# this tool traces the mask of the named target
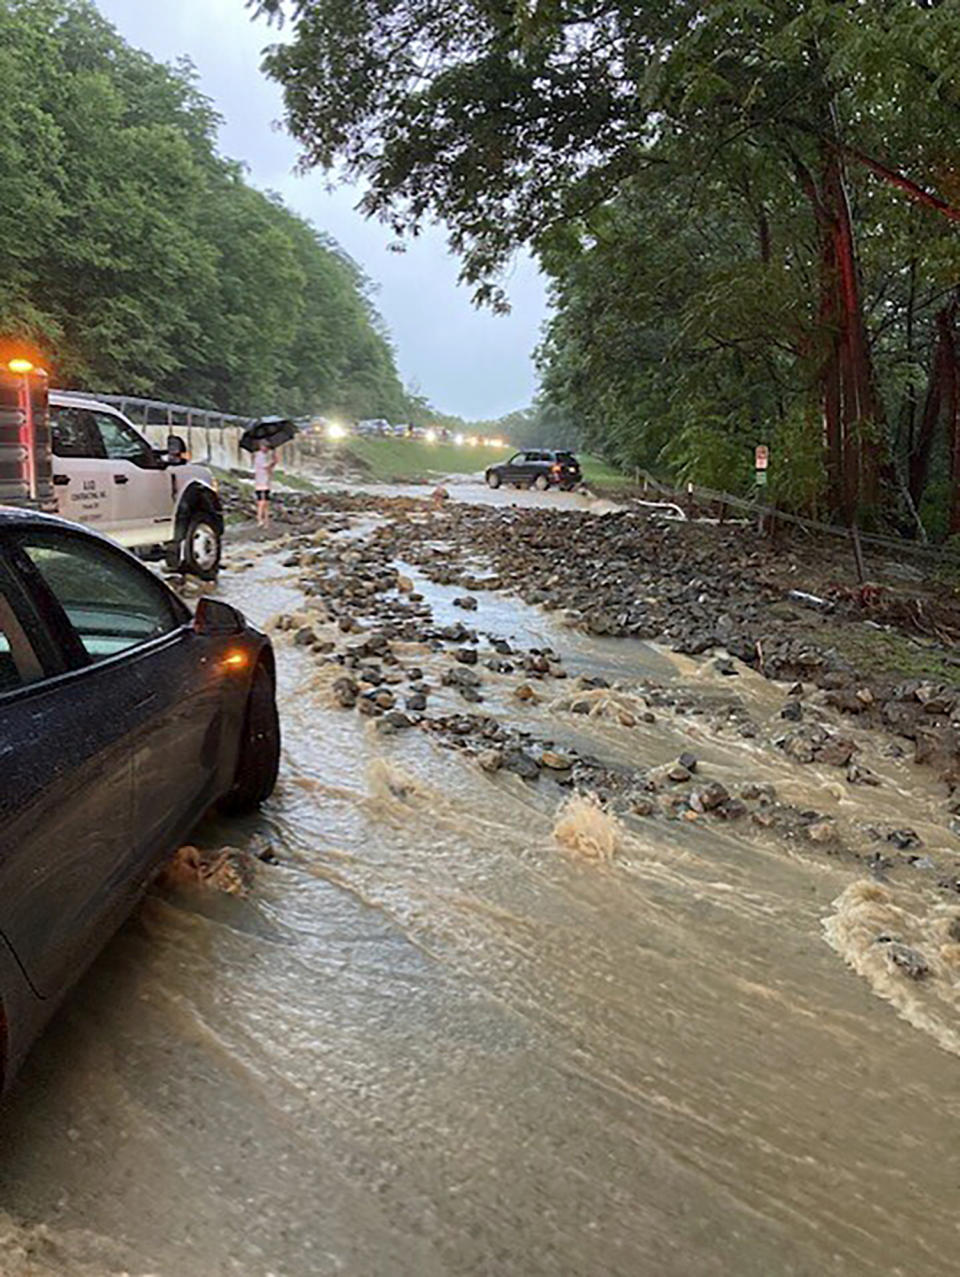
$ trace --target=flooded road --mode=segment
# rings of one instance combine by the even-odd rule
[[[0,1121],[0,1274],[228,1275],[385,1274],[942,1274],[955,1268],[960,1119],[955,914],[922,878],[879,882],[854,861],[744,824],[613,816],[551,782],[490,773],[419,730],[384,736],[370,719],[333,707],[329,668],[284,633],[276,634],[286,748],[278,793],[255,820],[206,823],[196,838],[203,846],[271,844],[280,863],[261,866],[251,898],[156,890],[87,975],[31,1057]],[[913,826],[940,855],[960,852],[917,771],[864,740],[864,756],[884,782],[878,790],[843,785],[836,770],[801,767],[759,741],[721,733],[706,715],[659,712],[650,724],[638,715],[649,682],[681,685],[704,704],[734,696],[763,725],[774,719],[784,694],[743,668],[736,680],[638,642],[589,639],[517,600],[484,593],[471,626],[563,653],[570,678],[524,705],[493,675],[483,709],[565,750],[591,753],[612,767],[651,767],[694,749],[703,773],[728,785],[775,782],[783,800],[828,812],[852,831],[869,819]],[[310,607],[280,549],[265,549],[225,573],[220,592],[260,623]],[[933,979],[915,984],[893,974],[874,936],[887,927],[931,955]],[[453,587],[431,586],[405,564],[441,625],[457,619]],[[619,685],[591,693],[591,713],[571,712],[577,674],[599,674]],[[432,681],[446,655],[411,651]]]
[[[573,491],[562,491],[557,488],[540,491],[533,487],[506,485],[493,489],[486,485],[482,473],[436,475],[435,485],[443,489],[452,501],[496,507],[544,508],[578,510],[599,513],[609,512],[622,508],[620,503],[608,497],[596,495],[586,488]],[[310,475],[317,489],[328,491],[422,499],[430,494],[433,484],[399,481],[388,483],[345,478],[341,476],[330,478],[318,472]]]

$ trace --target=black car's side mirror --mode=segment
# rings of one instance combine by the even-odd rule
[[[197,604],[194,621],[194,630],[200,635],[222,637],[241,634],[245,628],[245,619],[239,610],[222,601],[207,597],[202,597]]]

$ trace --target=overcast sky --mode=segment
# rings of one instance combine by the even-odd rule
[[[225,119],[221,135],[222,153],[247,164],[255,186],[279,191],[289,205],[335,237],[377,285],[376,302],[394,338],[401,375],[407,384],[420,389],[438,408],[474,419],[495,417],[529,403],[536,388],[531,356],[545,312],[543,284],[530,260],[519,261],[507,286],[513,312],[505,318],[472,308],[468,289],[457,285],[458,264],[447,252],[442,230],[429,231],[400,255],[387,250],[393,237],[383,225],[366,221],[354,211],[358,191],[344,187],[328,193],[324,174],[294,175],[297,147],[277,124],[283,114],[279,88],[259,71],[261,49],[278,38],[275,28],[251,20],[242,0],[96,0],[101,10],[127,40],[163,62],[187,54],[197,67],[201,87]]]

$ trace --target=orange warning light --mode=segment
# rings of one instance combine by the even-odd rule
[[[34,371],[35,366],[31,360],[21,357],[14,357],[9,360],[7,365],[9,372],[19,375],[26,375]]]
[[[223,668],[229,670],[241,670],[247,667],[249,663],[249,655],[245,650],[235,649],[228,652],[223,658],[221,663]]]

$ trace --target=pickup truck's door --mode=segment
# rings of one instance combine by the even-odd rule
[[[70,406],[51,406],[50,414],[53,460],[53,479],[59,514],[73,521],[108,530],[116,519],[114,490],[101,440],[92,412],[86,408]]]
[[[154,451],[145,438],[119,415],[97,410],[93,414],[108,464],[109,482],[113,490],[115,519],[111,533],[121,544],[136,545],[163,543],[171,538],[171,521],[173,502],[170,475],[166,467],[157,462]]]

